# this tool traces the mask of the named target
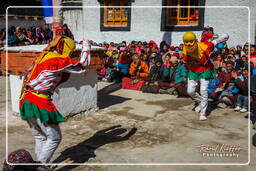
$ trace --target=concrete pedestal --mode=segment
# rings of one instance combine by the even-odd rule
[[[97,108],[97,80],[96,71],[92,70],[82,74],[71,74],[70,78],[64,83],[59,86],[55,91],[52,97],[53,101],[60,113],[66,116],[71,116],[88,110],[92,110]],[[17,113],[19,113],[19,98],[22,86],[23,79],[19,76],[14,75],[10,75],[11,100],[12,106],[12,110]]]

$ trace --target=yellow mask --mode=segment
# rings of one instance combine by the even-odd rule
[[[48,45],[44,51],[50,51],[55,48],[57,52],[58,53],[64,56],[70,56],[73,52],[75,49],[75,43],[73,39],[67,37],[59,36],[55,38],[52,43]]]
[[[186,32],[183,36],[183,41],[185,46],[193,46],[195,43],[197,39],[196,40],[196,35],[192,32]]]
[[[74,51],[76,46],[74,40],[70,38],[66,37],[64,39],[64,43],[62,55],[66,56],[70,56]]]

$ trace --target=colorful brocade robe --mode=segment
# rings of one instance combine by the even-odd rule
[[[210,60],[210,54],[212,51],[214,47],[214,44],[210,42],[197,42],[198,46],[198,48],[195,52],[191,53],[188,53],[185,46],[183,48],[183,61],[187,63],[189,63],[195,60],[199,61],[199,64],[196,65],[192,64],[190,65],[189,70],[188,78],[191,80],[202,79],[211,79],[216,73],[216,72],[212,63]]]
[[[87,58],[82,59],[85,61],[76,61],[67,56],[63,56],[57,53],[53,52],[41,52],[46,54],[34,63],[33,66],[30,70],[25,77],[25,90],[20,100],[19,109],[20,107],[20,113],[22,120],[26,120],[32,117],[38,118],[42,123],[57,124],[64,121],[65,119],[56,108],[52,101],[51,97],[56,87],[67,79],[70,73],[80,73],[85,72],[85,68],[88,63],[86,62]]]

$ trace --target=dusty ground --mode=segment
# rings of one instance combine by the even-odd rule
[[[217,109],[211,112],[208,120],[204,122],[198,121],[198,114],[191,111],[193,103],[190,99],[178,98],[168,95],[145,94],[141,92],[125,90],[117,90],[105,83],[99,83],[99,112],[78,115],[69,119],[61,125],[63,136],[63,140],[53,157],[53,161],[64,163],[150,163],[202,163],[238,163],[242,164],[248,162],[248,121],[244,119],[243,114],[237,113],[230,109]],[[130,171],[155,170],[159,171],[172,170],[197,170],[201,171],[210,170],[255,170],[255,156],[256,148],[251,145],[251,152],[252,156],[250,166],[98,166],[59,166],[54,170],[71,170],[78,171],[82,170],[97,171]],[[34,142],[27,124],[9,112],[9,137],[8,150],[12,151],[19,148],[25,148],[34,155]],[[209,145],[225,144],[230,145],[239,145],[241,149],[239,157],[210,157],[202,156],[197,146],[202,144]],[[2,143],[0,145],[0,160],[4,161],[5,150],[5,77],[1,77],[0,80],[0,122],[0,139]],[[132,128],[137,128],[137,132],[127,140],[113,143],[115,135],[108,133],[98,133],[97,136],[92,137],[96,132],[117,125],[121,125],[129,131]],[[93,146],[97,149],[88,148]],[[126,130],[119,129],[121,132]],[[253,134],[256,131],[251,130]]]

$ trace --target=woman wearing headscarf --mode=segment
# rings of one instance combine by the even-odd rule
[[[42,32],[40,27],[37,27],[35,32],[35,36],[38,38],[40,43],[45,43],[45,37],[43,33]]]

